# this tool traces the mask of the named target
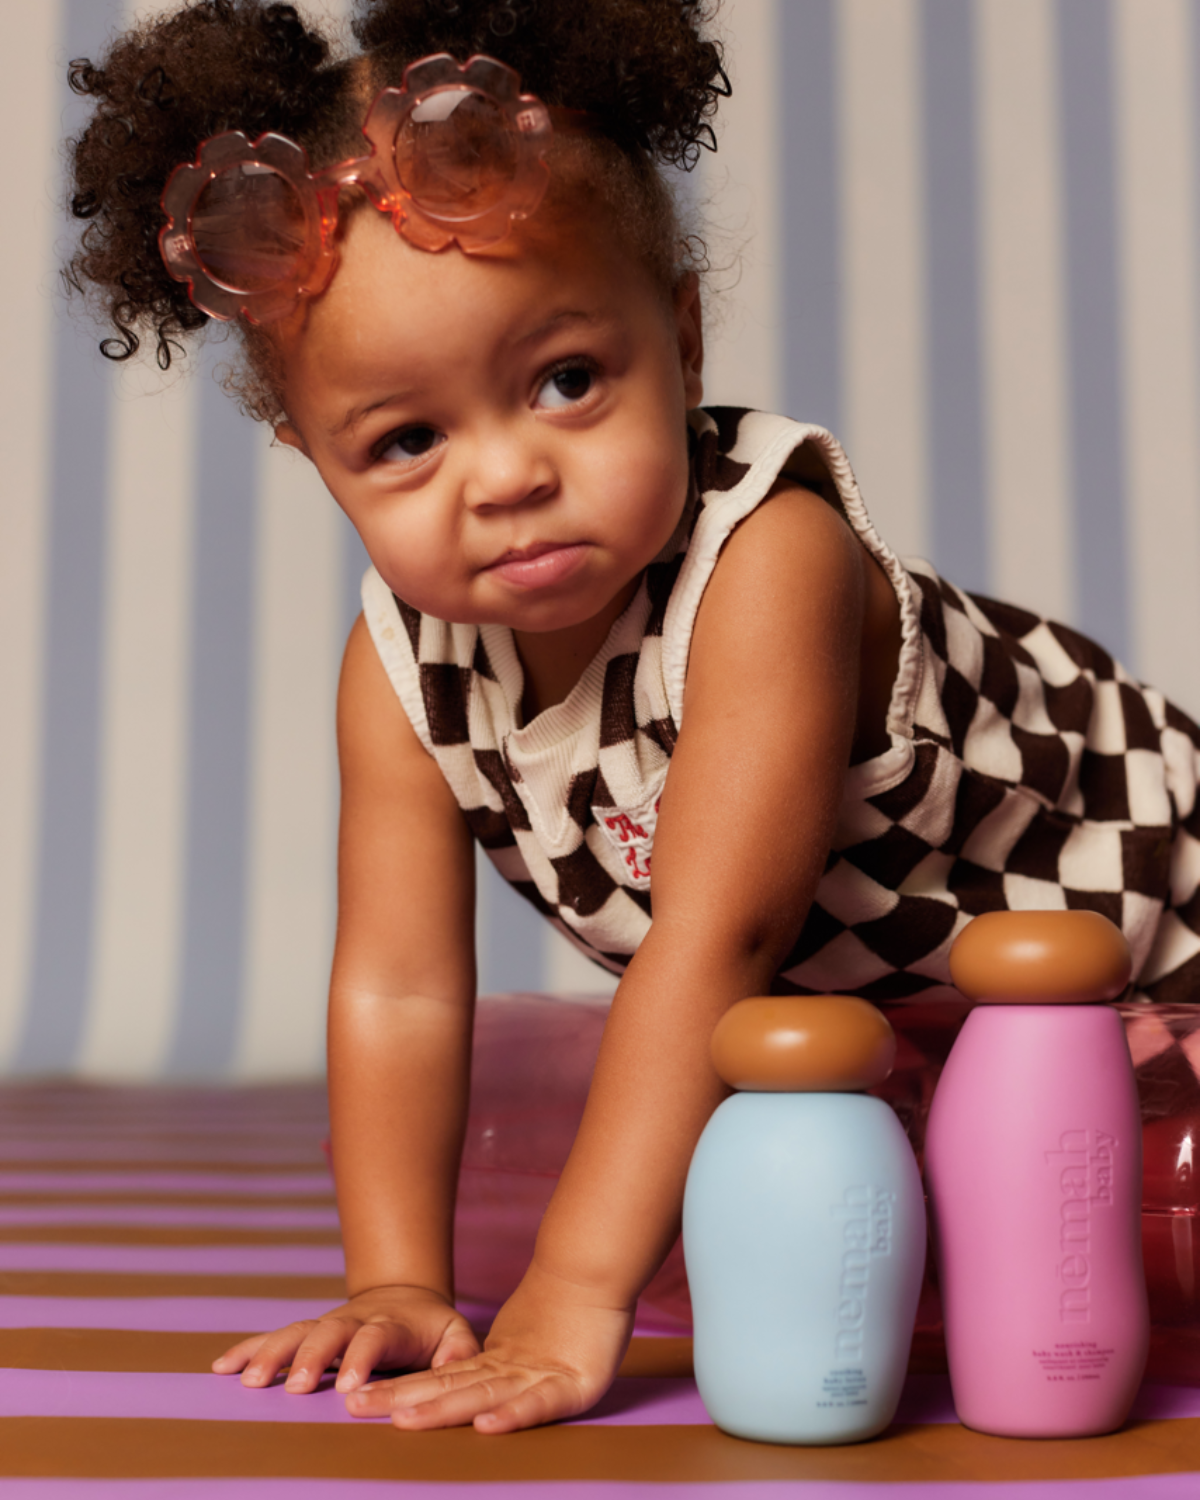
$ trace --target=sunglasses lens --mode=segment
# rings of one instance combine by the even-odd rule
[[[480,217],[502,199],[515,176],[518,164],[518,139],[504,111],[494,102],[469,88],[451,88],[433,92],[418,101],[395,140],[396,165],[403,186],[419,206],[444,220],[469,220]]]
[[[258,292],[278,285],[299,275],[308,238],[304,206],[294,186],[270,166],[248,161],[221,171],[200,193],[191,216],[191,234],[197,254],[208,276],[221,285],[235,291]]]

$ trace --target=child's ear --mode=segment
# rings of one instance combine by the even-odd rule
[[[703,352],[702,313],[699,278],[696,272],[688,271],[678,280],[673,295],[673,302],[686,400],[689,410],[699,405],[703,396],[702,368]]]
[[[275,441],[295,449],[311,460],[311,455],[299,430],[289,420],[285,419],[279,423],[273,429]]]

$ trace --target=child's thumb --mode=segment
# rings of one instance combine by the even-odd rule
[[[436,1369],[455,1361],[471,1359],[481,1352],[481,1344],[470,1327],[465,1321],[456,1320],[447,1328],[431,1360],[430,1367]]]

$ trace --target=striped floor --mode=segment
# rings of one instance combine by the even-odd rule
[[[491,1497],[562,1496],[570,1500],[632,1500],[690,1494],[759,1500],[893,1500],[933,1492],[943,1500],[1195,1500],[1200,1494],[1200,1388],[1147,1385],[1125,1430],[1099,1440],[1026,1443],[980,1436],[957,1425],[944,1376],[911,1375],[897,1422],[881,1440],[851,1448],[795,1449],[735,1441],[711,1427],[690,1377],[690,1346],[683,1337],[637,1337],[615,1389],[583,1420],[490,1440],[467,1430],[412,1435],[349,1418],[332,1389],[300,1399],[278,1388],[253,1392],[206,1372],[212,1358],[239,1335],[320,1311],[342,1295],[341,1260],[333,1199],[320,1145],[326,1126],[319,1088],[117,1089],[41,1084],[0,1089],[0,1500],[246,1498],[458,1500],[488,1486]]]

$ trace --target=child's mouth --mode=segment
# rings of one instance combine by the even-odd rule
[[[527,589],[549,587],[564,581],[582,562],[588,550],[584,543],[565,544],[546,542],[508,552],[491,565],[488,571],[498,575],[508,583]]]

